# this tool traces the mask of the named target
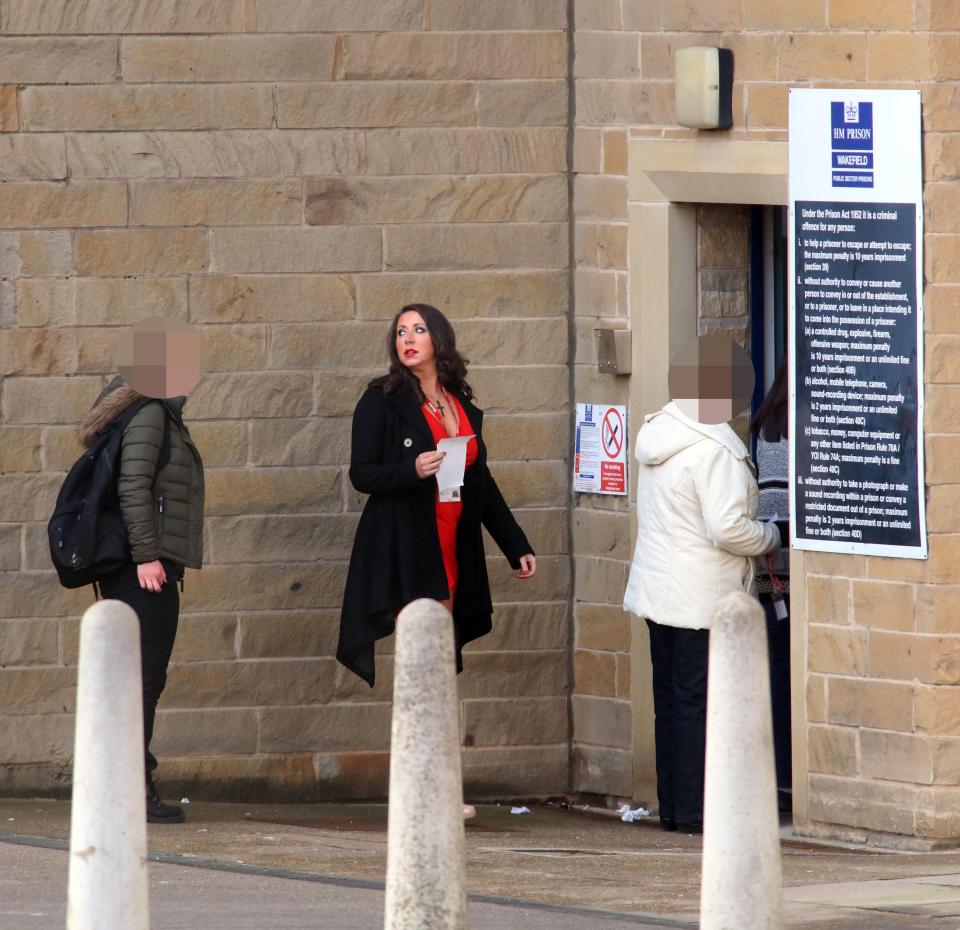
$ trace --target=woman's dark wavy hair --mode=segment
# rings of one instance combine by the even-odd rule
[[[399,318],[405,313],[413,311],[419,314],[425,323],[433,343],[439,380],[444,387],[456,389],[469,400],[473,400],[473,392],[466,380],[468,361],[457,350],[453,327],[441,311],[431,305],[417,303],[404,306],[395,315],[386,336],[386,345],[389,364],[388,373],[371,381],[369,387],[381,387],[387,396],[404,389],[411,390],[422,404],[424,399],[419,380],[414,373],[402,364],[396,349],[396,331]]]
[[[777,372],[771,387],[751,422],[751,429],[755,436],[761,436],[769,442],[777,442],[788,437],[788,360],[784,358]]]

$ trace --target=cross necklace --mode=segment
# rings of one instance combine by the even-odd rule
[[[447,407],[444,406],[441,398],[447,398],[445,389],[441,386],[440,393],[435,401],[432,400],[424,394],[427,406],[429,410],[441,424],[449,435],[449,430],[445,421],[445,413],[449,406],[449,398]],[[454,413],[454,424],[457,429],[459,426],[455,412]]]

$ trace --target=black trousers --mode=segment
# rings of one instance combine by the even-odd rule
[[[702,822],[703,813],[709,631],[679,628],[658,624],[648,619],[653,675],[657,784],[660,817],[686,823]]]
[[[100,587],[103,597],[118,600],[130,606],[137,614],[140,624],[140,633],[145,752],[145,766],[148,779],[157,765],[157,760],[150,750],[157,704],[166,684],[167,669],[175,641],[179,614],[179,592],[177,588],[178,566],[163,559],[167,580],[159,593],[148,591],[140,587],[135,564],[131,563],[114,574],[101,580]]]
[[[790,790],[792,785],[791,701],[790,634],[790,621],[777,619],[771,594],[760,594],[759,599],[766,616],[770,674],[770,686],[776,773],[777,786],[779,790]],[[789,594],[786,594],[785,602],[789,615]]]

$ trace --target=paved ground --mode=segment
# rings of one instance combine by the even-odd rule
[[[343,930],[369,930],[383,925],[383,891],[340,884],[236,873],[168,864],[151,865],[150,904],[152,930],[316,930],[321,927]],[[0,926],[5,930],[62,930],[65,924],[66,851],[0,844]],[[472,930],[500,930],[507,927],[523,930],[591,930],[597,926],[596,914],[531,909],[485,902],[471,902],[470,919]],[[632,919],[622,920],[614,918],[601,921],[605,930],[650,930],[658,925]]]
[[[249,806],[191,804],[186,825],[150,827],[152,929],[157,930],[295,930],[320,926],[348,930],[381,926],[386,845],[386,810],[377,805]],[[581,930],[696,926],[699,889],[700,837],[662,833],[653,822],[625,825],[615,818],[533,804],[533,814],[512,816],[508,807],[486,806],[467,829],[467,870],[473,930]],[[810,930],[958,930],[960,926],[960,852],[897,853],[824,847],[790,839],[786,828],[783,857],[788,926]],[[0,930],[62,930],[64,922],[69,804],[49,801],[0,801]]]

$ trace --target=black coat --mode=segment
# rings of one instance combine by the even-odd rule
[[[407,389],[388,396],[378,387],[367,388],[357,405],[353,419],[350,477],[355,489],[369,495],[355,537],[343,601],[337,659],[372,686],[374,682],[374,641],[393,633],[396,615],[402,608],[417,598],[448,599],[449,593],[436,523],[436,479],[417,477],[414,460],[422,452],[435,450],[436,444],[416,398]],[[506,504],[488,468],[482,434],[483,413],[460,393],[455,392],[478,439],[478,458],[466,473],[461,496],[463,508],[457,532],[458,581],[453,609],[458,670],[462,667],[461,646],[491,631],[492,606],[480,524],[486,527],[515,570],[521,556],[534,552]]]

